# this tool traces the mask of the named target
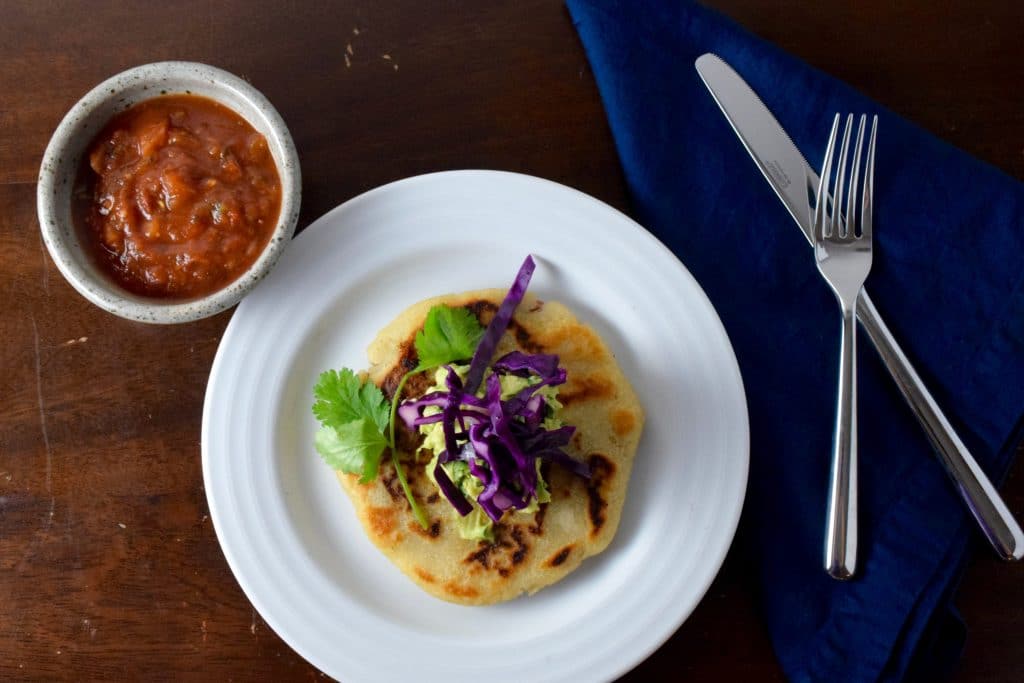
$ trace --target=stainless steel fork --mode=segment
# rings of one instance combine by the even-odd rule
[[[861,115],[847,184],[847,162],[854,117],[849,113],[845,124],[833,188],[829,188],[841,115],[836,114],[830,135],[817,192],[814,228],[814,249],[818,268],[838,299],[842,315],[838,394],[828,501],[825,550],[825,568],[836,579],[850,579],[855,573],[857,557],[857,425],[856,380],[856,304],[872,262],[872,202],[877,116],[873,119],[864,167],[864,183],[860,182],[861,160],[867,116]],[[857,197],[862,199],[858,232]],[[831,211],[827,199],[831,190]]]

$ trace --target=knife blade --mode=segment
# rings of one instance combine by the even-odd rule
[[[905,399],[918,419],[959,494],[992,546],[1004,560],[1019,560],[1024,554],[1024,534],[993,485],[947,419],[880,316],[867,292],[863,290],[857,304],[857,316]],[[732,128],[809,242],[813,245],[813,208],[818,182],[818,176],[767,107],[743,79],[722,58],[707,52],[695,61],[696,70]]]

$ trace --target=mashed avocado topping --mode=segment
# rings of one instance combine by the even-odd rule
[[[469,464],[462,460],[454,460],[441,465],[452,482],[472,505],[472,511],[463,516],[456,516],[456,528],[461,538],[494,542],[493,522],[476,501],[484,488],[484,483],[470,472]],[[440,455],[446,451],[444,431],[441,421],[422,425],[418,429],[424,438],[420,450],[429,452],[433,455],[426,469],[431,481],[438,485],[432,474]],[[557,399],[558,387],[545,385],[535,392],[544,397],[546,406],[542,424],[545,429],[551,430],[561,428],[563,423],[559,416],[562,405]],[[533,375],[526,377],[507,374],[498,376],[501,388],[501,400],[510,399],[527,387],[542,383],[540,377]],[[541,462],[538,458],[535,462],[537,477],[536,497],[531,500],[528,506],[520,510],[512,510],[512,514],[534,514],[539,508],[539,504],[550,502],[550,494],[540,468]],[[425,390],[425,395],[445,390],[448,373],[447,367],[441,367],[435,373],[435,384]],[[460,379],[464,380],[470,365],[453,365],[452,368]],[[424,416],[435,415],[442,411],[439,407],[429,406],[422,411]],[[482,387],[476,394],[481,398],[485,395]]]

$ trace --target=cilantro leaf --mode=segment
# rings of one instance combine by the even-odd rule
[[[444,305],[438,305],[431,308],[426,318],[423,330],[417,333],[414,342],[419,360],[418,370],[428,369],[452,362],[471,358],[484,332],[484,328],[470,311],[464,308],[455,308]]]
[[[358,419],[368,419],[383,433],[388,425],[390,408],[380,389],[371,382],[362,380],[351,369],[345,368],[340,371],[329,370],[321,374],[314,390],[315,402],[312,409],[315,416],[326,426],[337,428]]]
[[[333,468],[351,474],[360,474],[360,483],[368,483],[377,477],[383,451],[387,444],[382,432],[374,422],[366,417],[348,422],[336,427],[325,426],[318,430],[314,438],[314,445],[326,463]]]

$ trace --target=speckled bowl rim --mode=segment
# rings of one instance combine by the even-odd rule
[[[55,131],[43,156],[37,188],[37,211],[44,243],[62,275],[83,297],[106,311],[127,319],[148,323],[171,324],[202,319],[230,308],[268,274],[294,234],[301,204],[301,175],[298,157],[291,135],[281,116],[265,96],[245,80],[219,68],[196,62],[166,61],[137,66],[122,72],[100,83],[79,100],[65,116]],[[280,177],[282,201],[277,224],[260,256],[242,275],[225,287],[206,296],[185,301],[166,301],[138,296],[124,290],[93,266],[78,241],[77,231],[71,221],[70,201],[73,183],[84,150],[98,130],[96,112],[104,109],[116,111],[153,97],[181,92],[194,92],[218,101],[235,111],[266,137]],[[195,90],[181,90],[167,82],[177,80],[199,82]],[[232,98],[242,101],[250,112],[239,111]],[[126,93],[139,92],[140,87],[145,94],[126,98]]]

